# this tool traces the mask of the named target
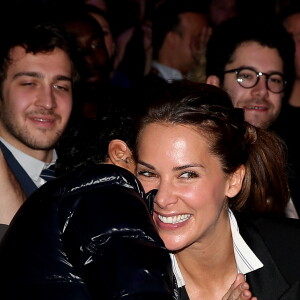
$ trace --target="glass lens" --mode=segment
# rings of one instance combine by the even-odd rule
[[[284,88],[285,84],[283,77],[279,74],[271,74],[268,79],[268,88],[273,92],[277,93],[281,92]]]
[[[237,80],[241,86],[246,87],[244,88],[249,88],[253,87],[256,83],[258,79],[256,72],[252,70],[248,69],[241,69],[237,74]]]

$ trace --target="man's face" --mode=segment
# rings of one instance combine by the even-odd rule
[[[237,5],[237,1],[235,0],[212,0],[211,2],[210,0],[209,11],[211,20],[214,26],[218,26],[219,25],[223,22],[237,15],[238,13]]]
[[[295,55],[295,70],[297,79],[300,79],[300,13],[296,13],[288,17],[283,23],[286,29],[292,36],[294,40],[295,44],[295,50],[296,48]]]
[[[12,49],[10,55],[12,63],[8,67],[6,79],[4,80],[2,90],[2,98],[0,101],[0,135],[8,142],[20,150],[36,158],[40,159],[49,160],[47,154],[60,137],[66,126],[70,116],[72,107],[72,65],[70,60],[66,53],[60,49],[55,48],[53,52],[32,54],[25,52],[24,48],[18,46]]]
[[[177,50],[178,56],[178,70],[185,74],[191,71],[195,66],[199,58],[199,54],[201,50],[201,36],[203,29],[208,27],[207,17],[201,13],[187,12],[180,14],[181,25],[179,30],[180,32],[176,52]]]
[[[235,73],[228,73],[224,75],[223,89],[228,92],[232,99],[234,107],[243,108],[245,112],[245,119],[251,124],[263,128],[267,128],[275,121],[279,114],[281,109],[282,100],[284,93],[282,92],[278,94],[271,92],[267,87],[266,76],[261,76],[257,84],[251,88],[244,88],[237,82]],[[246,67],[254,69],[258,72],[269,74],[275,72],[283,73],[283,62],[277,50],[266,46],[262,46],[256,42],[245,42],[238,47],[233,54],[230,62],[225,66],[225,70],[237,69],[242,67]]]
[[[64,25],[68,32],[69,32],[75,36],[77,41],[85,63],[85,68],[82,74],[83,79],[90,89],[98,88],[107,84],[109,77],[109,69],[110,67],[108,54],[105,43],[104,38],[104,34],[102,30],[100,25],[94,20],[92,16],[87,16],[85,20],[80,19],[72,21]]]

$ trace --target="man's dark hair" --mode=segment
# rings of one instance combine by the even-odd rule
[[[295,2],[292,4],[282,8],[279,14],[279,19],[282,21],[280,22],[284,22],[285,19],[295,14],[299,14],[300,12],[300,4],[299,2]]]
[[[56,48],[63,50],[68,55],[73,66],[73,72],[72,77],[73,83],[78,81],[79,77],[76,66],[74,63],[77,59],[77,53],[75,45],[63,29],[51,23],[45,23],[35,24],[31,23],[26,25],[12,27],[7,34],[3,33],[4,37],[0,44],[0,86],[2,91],[2,85],[7,75],[8,68],[11,63],[11,50],[16,47],[20,46],[28,53],[36,54],[39,53],[47,53],[51,52]]]
[[[186,12],[191,12],[207,14],[207,4],[202,1],[184,0],[186,1],[170,0],[166,0],[157,6],[153,13],[152,26],[152,36],[153,58],[157,59],[159,51],[161,47],[168,32],[175,31],[179,30],[180,23],[180,19],[179,15]]]
[[[115,139],[120,139],[126,143],[130,150],[132,150],[135,142],[134,129],[134,123],[135,115],[122,107],[113,105],[114,106],[109,107],[96,119],[86,119],[67,128],[58,143],[56,149],[59,155],[57,163],[57,171],[59,174],[63,174],[80,165],[88,165],[91,163],[105,163],[108,157],[108,147],[110,142]]]
[[[294,42],[290,35],[276,18],[256,18],[245,16],[238,16],[222,23],[214,32],[208,42],[206,56],[206,76],[214,75],[220,78],[223,83],[225,66],[231,61],[234,52],[243,42],[253,41],[258,43],[263,46],[276,49],[278,52],[283,62],[284,73],[287,84],[285,91],[285,97],[287,98],[290,94],[294,78],[294,59],[295,47]]]

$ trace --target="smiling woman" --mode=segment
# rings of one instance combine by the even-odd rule
[[[228,299],[229,293],[233,293],[235,299],[278,299],[282,292],[290,293],[289,288],[284,288],[279,294],[267,290],[268,273],[276,266],[269,263],[268,256],[273,257],[279,270],[275,276],[276,280],[280,280],[282,276],[290,279],[288,285],[292,286],[300,277],[299,270],[285,269],[286,257],[292,256],[299,268],[300,264],[296,251],[288,248],[291,240],[299,239],[300,224],[298,220],[282,218],[275,221],[263,215],[272,214],[282,215],[289,196],[287,180],[285,172],[285,147],[279,138],[271,133],[255,127],[244,121],[243,110],[228,105],[228,95],[219,89],[205,84],[194,85],[174,82],[141,119],[138,128],[135,155],[137,162],[137,175],[146,192],[155,190],[153,219],[166,246],[172,252],[174,271],[179,289],[179,299]],[[243,290],[239,273],[245,274],[254,298],[248,290]],[[274,237],[273,226],[286,236],[289,235],[291,239],[283,243],[279,234]],[[276,252],[277,247],[281,248],[283,255]],[[290,223],[288,230],[285,223]],[[260,252],[256,251],[259,244]]]

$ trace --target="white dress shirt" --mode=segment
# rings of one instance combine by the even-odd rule
[[[55,149],[53,152],[52,159],[51,163],[46,163],[35,158],[23,152],[16,148],[6,141],[1,137],[0,138],[1,142],[8,148],[18,162],[26,172],[36,185],[38,187],[42,186],[46,181],[40,177],[41,172],[44,168],[48,168],[50,165],[55,164],[55,163],[57,159],[57,155]]]
[[[158,63],[157,61],[153,61],[152,63],[152,67],[158,71],[158,73],[157,75],[162,78],[168,82],[171,82],[175,80],[182,80],[183,78],[183,76],[181,72],[177,70],[162,64]]]
[[[240,234],[237,222],[231,210],[228,210],[231,230],[232,234],[233,242],[234,254],[236,262],[238,273],[246,274],[256,270],[263,267],[262,263],[246,243]],[[172,262],[172,266],[175,277],[179,288],[185,285],[185,282],[182,275],[174,254],[170,254]]]

